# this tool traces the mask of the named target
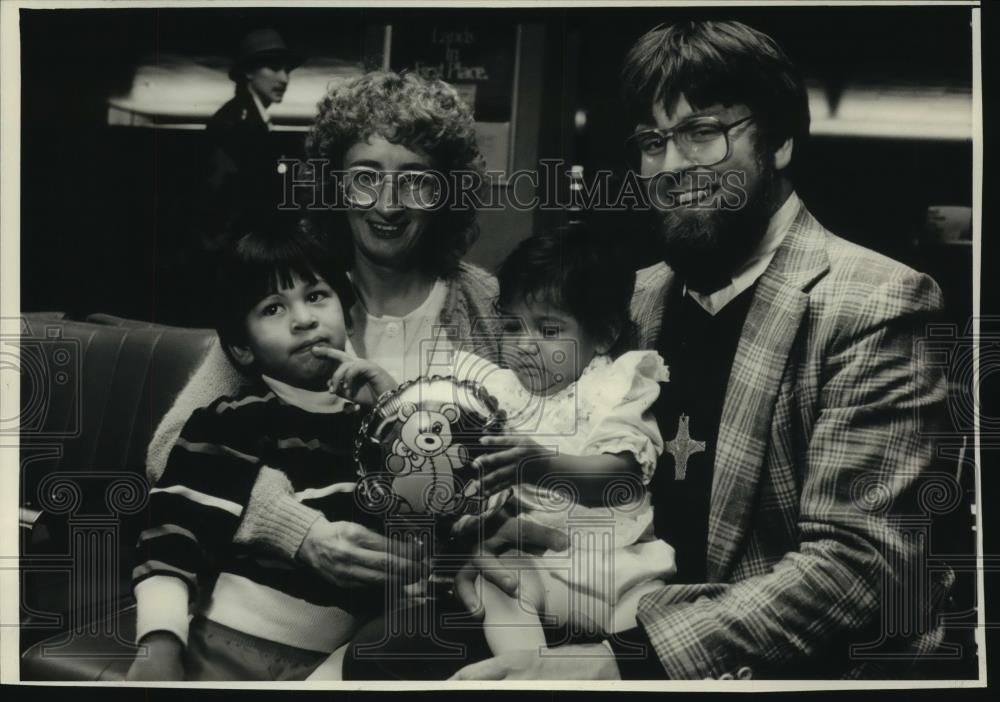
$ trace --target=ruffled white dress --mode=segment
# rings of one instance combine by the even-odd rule
[[[655,351],[630,351],[613,360],[607,356],[594,357],[577,381],[550,397],[537,397],[528,392],[513,373],[479,357],[461,352],[454,357],[450,375],[480,381],[507,413],[510,432],[530,434],[539,444],[569,455],[583,456],[630,451],[641,467],[641,481],[627,476],[608,475],[608,489],[618,507],[585,507],[573,500],[571,486],[551,475],[543,486],[518,485],[511,496],[521,504],[518,518],[569,533],[571,547],[559,552],[548,550],[533,560],[545,589],[544,613],[569,626],[606,634],[636,626],[635,614],[640,596],[659,588],[677,572],[673,548],[652,536],[652,509],[647,488],[664,445],[651,408],[669,375],[661,357]]]

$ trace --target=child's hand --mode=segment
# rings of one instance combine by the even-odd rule
[[[144,636],[140,643],[147,648],[145,657],[141,651],[131,665],[126,675],[126,681],[183,681],[185,676],[182,658],[183,654],[183,644],[174,634],[164,631],[155,631]]]
[[[529,437],[516,435],[489,435],[481,438],[480,443],[486,446],[504,447],[495,452],[477,457],[472,464],[473,468],[482,469],[484,476],[480,484],[472,483],[465,490],[466,497],[480,492],[486,496],[495,494],[517,483],[519,479],[528,482],[535,482],[538,477],[544,474],[547,459],[556,454],[550,449],[545,448]],[[519,470],[520,465],[525,467]]]
[[[325,346],[312,347],[313,354],[337,360],[340,364],[328,382],[329,391],[359,404],[372,405],[384,392],[395,389],[398,385],[391,375],[380,366],[372,362],[334,348]]]

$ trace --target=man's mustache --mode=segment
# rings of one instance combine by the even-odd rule
[[[742,169],[732,169],[721,172],[698,170],[663,172],[649,178],[649,194],[652,206],[657,209],[668,210],[684,206],[731,210],[744,209],[749,199],[747,188],[747,172]]]

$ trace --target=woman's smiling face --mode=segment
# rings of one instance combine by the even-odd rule
[[[421,239],[430,221],[431,213],[425,210],[404,207],[393,192],[393,179],[383,179],[378,191],[378,199],[370,208],[349,208],[347,215],[356,255],[360,255],[379,265],[395,268],[408,268],[414,265]],[[345,152],[344,168],[369,168],[388,173],[403,171],[429,171],[432,167],[429,157],[425,154],[391,142],[376,133],[364,142],[357,142]]]

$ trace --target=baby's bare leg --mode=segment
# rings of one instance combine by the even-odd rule
[[[484,608],[484,633],[491,650],[495,656],[508,651],[521,650],[539,650],[547,647],[539,616],[544,601],[542,584],[537,572],[529,569],[522,569],[520,573],[518,597],[510,597],[502,590],[481,576],[478,580]]]

